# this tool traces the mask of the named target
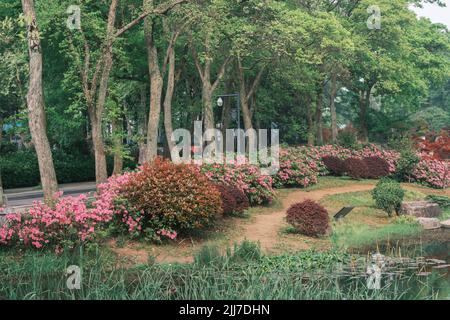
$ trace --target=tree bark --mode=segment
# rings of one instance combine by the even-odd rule
[[[113,175],[118,175],[122,173],[123,167],[123,157],[122,153],[123,143],[122,133],[123,129],[123,125],[120,119],[114,119],[112,122],[113,145],[114,147],[114,164]]]
[[[142,165],[145,161],[145,157],[146,147],[145,138],[147,130],[147,121],[148,123],[147,114],[147,91],[146,89],[147,85],[143,85],[141,89],[141,107],[138,114],[138,126],[139,144],[138,142],[139,150],[139,156],[138,163]]]
[[[226,68],[231,59],[230,55],[224,60],[217,74],[216,79],[213,83],[212,81],[211,74],[211,67],[213,60],[213,58],[209,56],[210,47],[210,41],[209,36],[205,40],[204,44],[205,46],[205,51],[207,56],[205,60],[204,66],[201,65],[200,60],[199,54],[197,52],[191,39],[190,47],[191,49],[193,58],[201,80],[202,84],[202,98],[203,114],[204,126],[206,130],[215,128],[214,122],[213,95],[219,84],[225,74]]]
[[[250,98],[254,95],[261,80],[263,73],[265,69],[265,66],[261,67],[257,75],[253,81],[251,86],[248,90],[247,87],[245,77],[245,71],[240,58],[238,58],[238,70],[240,82],[240,95],[242,111],[242,115],[243,117],[245,130],[253,129],[252,117],[252,113],[250,109]]]
[[[330,104],[331,122],[332,141],[334,143],[338,142],[337,141],[338,132],[337,123],[337,117],[335,100],[337,95],[337,73],[333,71],[331,79]]]
[[[164,120],[165,130],[167,141],[167,143],[170,153],[174,150],[175,144],[172,140],[173,129],[172,120],[172,102],[175,85],[175,48],[169,48],[169,57],[168,64],[169,68],[168,71],[167,82],[166,95],[164,101]]]
[[[146,17],[144,20],[144,31],[147,50],[148,64],[150,79],[150,110],[148,123],[147,142],[145,158],[146,162],[154,160],[157,156],[159,124],[160,119],[163,84],[163,78],[160,71],[158,53],[156,45],[154,41],[154,33],[155,31],[153,26],[154,22],[152,17]],[[143,0],[144,11],[152,11],[154,6],[153,0]]]
[[[307,142],[308,146],[314,146],[315,142],[315,129],[313,115],[312,100],[310,96],[309,95],[306,101],[307,108],[307,112],[308,133]]]
[[[45,199],[50,200],[58,190],[56,175],[54,167],[52,153],[46,131],[46,120],[42,79],[43,67],[43,61],[41,44],[39,31],[36,19],[36,14],[34,4],[34,0],[22,0],[23,13],[27,20],[27,34],[29,57],[29,86],[27,98],[29,125],[32,140],[35,147],[38,159],[41,181]]]
[[[370,103],[371,87],[367,90],[361,91],[360,94],[360,111],[359,115],[360,129],[360,137],[362,142],[366,143],[368,142],[368,138],[367,117],[367,113]]]
[[[322,87],[320,87],[317,92],[316,99],[316,115],[315,119],[316,123],[316,132],[317,136],[316,141],[318,145],[322,145],[323,143],[323,116],[322,118],[323,112],[322,108],[323,100],[323,92]]]

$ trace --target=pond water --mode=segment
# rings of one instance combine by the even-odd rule
[[[427,231],[416,237],[385,240],[373,245],[360,248],[354,248],[349,251],[361,256],[350,265],[342,267],[342,274],[347,280],[354,281],[360,274],[367,282],[370,277],[372,281],[380,280],[376,285],[388,287],[392,284],[392,289],[404,292],[404,298],[425,298],[450,299],[450,230],[446,229]]]

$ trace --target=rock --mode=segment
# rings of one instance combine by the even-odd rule
[[[450,218],[449,220],[441,221],[441,227],[443,228],[450,229]]]
[[[405,202],[402,204],[401,211],[402,214],[409,215],[417,217],[436,218],[441,215],[441,210],[438,204],[432,202],[426,201],[415,201],[413,202]]]
[[[429,230],[441,228],[441,225],[439,219],[435,218],[430,218],[420,217],[416,219],[422,226],[425,230]]]

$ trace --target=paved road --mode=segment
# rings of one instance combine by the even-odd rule
[[[43,200],[43,195],[42,191],[34,188],[23,188],[21,189],[15,189],[5,190],[5,194],[7,199],[7,206],[9,209],[14,208],[18,208],[27,207],[33,204],[34,201],[39,201]],[[60,185],[59,187],[61,191],[63,191],[64,196],[76,196],[82,194],[95,192],[96,188],[95,182],[89,182],[87,183],[79,183]]]

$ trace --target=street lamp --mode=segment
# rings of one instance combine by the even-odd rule
[[[227,94],[218,96],[217,105],[219,107],[223,107],[224,103],[224,98],[231,97],[232,97],[236,98],[237,104],[237,128],[239,129],[241,128],[240,121],[240,112],[241,114],[240,105],[240,93],[237,93],[233,94]]]
[[[217,104],[219,107],[223,107],[224,103],[223,99],[221,98],[223,97],[219,97],[217,101]]]

